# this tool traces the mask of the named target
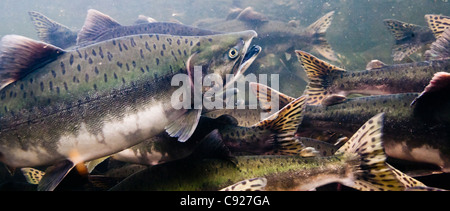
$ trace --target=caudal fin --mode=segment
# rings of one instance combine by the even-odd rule
[[[426,60],[438,60],[449,59],[450,57],[450,29],[446,29],[442,34],[439,39],[438,39],[431,45],[431,49],[426,51],[425,56]]]
[[[303,114],[306,100],[306,96],[302,96],[288,104],[281,110],[255,125],[252,127],[260,127],[267,130],[271,130],[273,132],[274,136],[275,154],[288,155],[298,155],[306,157],[314,156],[315,152],[312,148],[306,148],[295,138],[295,134],[297,130],[303,119]]]
[[[450,28],[450,17],[441,15],[427,14],[429,15],[425,15],[425,18],[427,22],[429,27],[433,32],[436,38],[437,39],[439,39],[441,37],[445,30],[446,30]]]
[[[392,56],[394,61],[400,61],[416,52],[418,50],[428,44],[422,41],[417,39],[420,37],[416,34],[420,31],[429,30],[425,27],[424,27],[399,21],[397,20],[388,19],[383,21],[386,26],[395,38],[395,44],[392,49]]]
[[[345,184],[351,187],[362,191],[379,190],[385,191],[389,190],[392,191],[400,191],[405,189],[405,185],[399,180],[394,172],[386,162],[386,155],[384,151],[382,139],[382,133],[384,114],[378,114],[365,123],[336,153],[341,153],[345,154],[347,158],[357,161],[358,165],[355,169],[353,175],[354,184]]]
[[[1,39],[0,48],[0,90],[12,83],[24,77],[31,72],[32,72],[37,68],[55,60],[59,56],[66,52],[61,49],[49,44],[37,41],[18,35],[6,35]]]
[[[263,84],[257,83],[253,83],[253,82],[249,84],[251,90],[257,98],[260,105],[263,110],[270,110],[272,105],[272,96],[277,95],[279,100],[278,105],[279,103],[279,108],[283,108],[284,107],[296,99],[271,88]]]
[[[315,57],[308,53],[301,51],[297,50],[296,53],[300,63],[306,72],[309,80],[309,83],[305,90],[304,94],[308,96],[307,105],[319,105],[329,97],[333,95],[327,90],[329,85],[329,76],[341,72],[345,72],[345,70],[337,67],[333,65],[327,63]]]
[[[313,49],[319,53],[327,59],[331,61],[337,61],[338,59],[337,55],[335,53],[332,49],[331,46],[326,39],[326,33],[333,20],[334,11],[328,13],[315,22],[309,26],[307,28],[307,32],[312,35],[315,39],[313,42]]]
[[[38,37],[41,41],[57,46],[61,48],[67,48],[76,44],[77,32],[73,31],[67,27],[61,24],[54,21],[40,13],[33,11],[29,11],[29,15],[37,32]]]

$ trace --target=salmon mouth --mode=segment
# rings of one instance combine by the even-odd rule
[[[244,74],[244,73],[250,66],[255,60],[262,50],[262,47],[261,47],[257,45],[253,45],[252,47],[248,49],[239,66],[234,73],[234,77],[238,77]]]

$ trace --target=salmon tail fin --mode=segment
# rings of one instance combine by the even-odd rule
[[[427,50],[425,54],[425,59],[428,60],[441,60],[450,58],[450,29],[446,29],[442,34],[441,37],[434,42],[431,46],[430,50]]]
[[[392,49],[392,56],[394,61],[400,61],[409,56],[413,54],[418,50],[423,47],[426,43],[422,43],[417,40],[416,31],[423,30],[424,27],[395,20],[391,19],[386,19],[388,20],[384,20],[385,25],[395,38],[395,43]]]
[[[387,164],[392,170],[396,176],[399,181],[403,183],[405,187],[405,191],[447,191],[447,190],[439,188],[431,187],[429,187],[423,183],[412,177],[404,173],[399,170],[388,164]]]
[[[77,45],[84,46],[96,41],[97,39],[107,31],[122,26],[118,22],[109,16],[98,11],[93,9],[88,10],[86,19],[84,25],[78,34],[77,41]]]
[[[296,53],[299,61],[307,74],[309,81],[309,83],[305,90],[305,95],[308,95],[307,105],[320,105],[328,97],[333,94],[328,91],[329,81],[328,79],[330,75],[337,74],[335,73],[345,72],[345,70],[335,66],[327,63],[321,60],[306,52],[297,50]]]
[[[425,15],[425,18],[427,22],[429,27],[433,32],[436,38],[437,39],[438,39],[443,35],[444,31],[445,31],[450,28],[450,17],[441,15],[427,14],[429,15]]]
[[[399,180],[394,172],[386,162],[386,155],[384,151],[382,139],[382,133],[384,114],[378,114],[365,123],[336,153],[343,153],[346,158],[352,161],[356,161],[357,165],[354,169],[351,177],[353,181],[346,185],[361,191],[368,191],[372,190],[381,191],[385,191],[389,190],[394,191],[400,191],[405,189],[404,184]]]
[[[326,33],[333,20],[334,11],[328,13],[315,22],[309,26],[307,28],[307,32],[313,36],[315,40],[313,40],[313,49],[319,53],[327,59],[331,61],[337,61],[338,59],[337,55],[335,53],[332,49],[331,46],[326,39]]]
[[[66,26],[63,25],[54,21],[40,13],[35,11],[31,11],[28,13],[35,28],[36,29],[38,38],[42,41],[62,48],[67,48],[76,44],[77,32],[73,31]]]
[[[0,90],[12,83],[24,77],[38,68],[46,64],[55,60],[59,56],[66,52],[65,51],[50,44],[37,41],[18,35],[7,35],[2,38],[0,45]]]
[[[45,174],[46,173],[37,169],[31,168],[21,168],[21,170],[24,176],[29,184],[38,185],[42,178]]]
[[[257,98],[260,105],[263,110],[269,110],[271,109],[272,97],[272,93],[273,93],[278,96],[279,104],[279,108],[283,108],[284,107],[296,99],[271,88],[263,84],[253,82],[249,84],[250,88],[253,93]]]
[[[254,127],[261,127],[261,128],[273,131],[274,135],[273,140],[275,147],[274,154],[289,155],[298,155],[306,157],[315,156],[315,150],[311,148],[305,148],[302,143],[295,138],[295,134],[297,130],[303,119],[303,115],[305,106],[306,96],[302,96],[287,105],[279,111],[266,119],[253,126]]]

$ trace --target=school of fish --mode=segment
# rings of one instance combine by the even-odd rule
[[[199,21],[190,26],[180,23],[158,21],[142,16],[132,25],[126,26],[98,10],[89,9],[84,24],[79,30],[73,30],[35,11],[30,11],[29,15],[35,27],[39,41],[15,34],[3,36],[0,45],[0,152],[1,172],[9,172],[8,180],[15,181],[17,173],[24,176],[31,190],[51,191],[61,189],[75,177],[88,178],[79,188],[85,190],[244,191],[310,191],[335,182],[355,190],[370,191],[445,190],[439,187],[430,187],[414,177],[415,172],[425,175],[450,173],[450,18],[443,15],[426,15],[427,27],[391,19],[383,21],[396,40],[391,53],[397,64],[387,65],[377,60],[370,62],[365,70],[349,71],[334,65],[339,59],[326,38],[326,33],[333,20],[334,11],[324,14],[308,27],[273,20],[249,7],[242,9],[233,9],[226,19]],[[264,60],[269,53],[279,56],[281,61],[289,54],[296,59],[297,71],[307,79],[302,96],[289,96],[261,83],[249,82],[249,90],[227,89],[230,84],[244,83],[249,67]],[[173,104],[173,97],[181,91],[172,82],[177,75],[187,75],[183,98],[198,99],[197,92],[208,101],[208,92],[215,90],[224,96],[223,103],[235,102],[233,108],[209,109],[204,106],[179,107]],[[198,87],[196,77],[199,73],[203,78],[213,74],[220,77],[223,87]],[[413,168],[407,172],[399,170],[397,161],[431,165],[432,169]],[[254,95],[260,104],[254,106],[246,100],[234,102],[235,94]],[[272,111],[270,116],[261,119],[261,113],[273,110],[274,101],[279,109]],[[402,62],[406,58],[414,58],[412,62]],[[232,81],[224,80],[231,75]]]

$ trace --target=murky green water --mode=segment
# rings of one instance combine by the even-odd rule
[[[394,64],[391,55],[394,38],[383,23],[384,19],[395,19],[409,23],[426,26],[424,15],[429,14],[439,14],[450,15],[450,3],[446,0],[255,0],[125,0],[0,0],[0,6],[2,10],[0,14],[0,36],[15,34],[37,39],[36,31],[28,15],[28,11],[37,11],[58,22],[75,30],[82,29],[88,9],[96,9],[110,16],[123,25],[132,25],[139,15],[145,15],[160,21],[172,21],[194,26],[204,22],[213,23],[223,21],[233,9],[251,7],[257,12],[265,15],[269,21],[290,22],[302,27],[306,27],[327,13],[335,10],[334,18],[331,25],[326,34],[328,42],[339,57],[339,61],[329,61],[334,65],[342,67],[350,71],[365,69],[368,62],[374,59],[378,59],[387,64]],[[286,48],[275,41],[271,42],[258,43],[258,38],[254,43],[262,46],[264,54],[249,68],[249,73],[280,74],[280,91],[294,97],[300,96],[304,91],[307,81],[305,75],[292,50],[313,51],[309,48],[301,49]],[[236,31],[236,28],[230,27],[224,31]],[[248,25],[248,29],[255,29],[258,33],[258,29]]]

